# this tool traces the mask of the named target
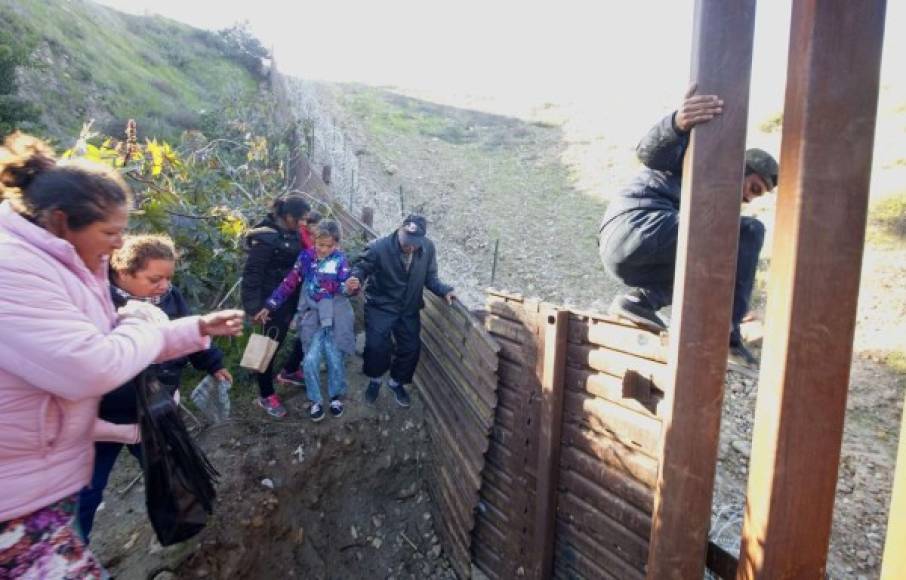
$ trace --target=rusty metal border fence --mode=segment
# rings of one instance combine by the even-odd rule
[[[489,437],[494,421],[494,411],[497,406],[497,390],[498,346],[475,317],[458,302],[449,307],[442,299],[425,292],[426,307],[422,315],[422,354],[414,382],[425,405],[427,430],[432,444],[430,475],[427,482],[434,501],[433,506],[449,560],[461,578],[469,577],[471,563],[470,546]]]
[[[644,576],[658,463],[657,450],[660,436],[663,392],[666,370],[666,339],[602,316],[566,310],[516,295],[489,290],[485,325],[500,345],[499,403],[483,481],[478,520],[473,534],[475,566],[489,578],[640,578]]]

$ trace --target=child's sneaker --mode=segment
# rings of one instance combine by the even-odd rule
[[[264,409],[270,416],[277,418],[282,418],[286,416],[287,412],[280,399],[276,393],[268,397],[257,398],[257,402],[258,406]]]
[[[398,405],[404,408],[410,407],[411,401],[410,397],[405,388],[402,384],[397,384],[392,381],[389,384],[389,388],[394,392],[395,398]]]
[[[297,387],[304,387],[304,375],[302,371],[298,370],[291,373],[288,372],[284,369],[279,372],[276,378],[277,383],[285,386],[290,385]]]
[[[325,415],[322,404],[318,403],[313,403],[310,409],[310,417],[314,422],[318,422],[322,420]]]
[[[329,409],[333,417],[341,417],[344,412],[344,405],[342,401],[338,399],[332,399],[329,405]]]
[[[365,398],[366,402],[370,404],[374,404],[377,398],[382,384],[380,379],[371,379],[368,384],[365,391]]]

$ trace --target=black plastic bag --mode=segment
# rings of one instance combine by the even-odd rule
[[[192,439],[179,415],[178,406],[166,388],[154,378],[152,370],[146,370],[138,378],[138,414],[142,439],[142,463],[145,483],[147,512],[160,544],[166,546],[184,541],[194,536],[204,528],[211,513],[216,495],[214,484],[218,474],[205,455]]]

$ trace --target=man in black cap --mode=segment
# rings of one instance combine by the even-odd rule
[[[410,214],[396,231],[370,243],[352,266],[349,282],[365,284],[365,317],[366,337],[363,372],[370,378],[365,395],[367,401],[372,404],[378,396],[385,372],[390,371],[388,386],[394,392],[397,403],[404,408],[410,406],[410,398],[403,385],[411,382],[420,355],[420,311],[424,306],[422,289],[426,288],[451,304],[455,298],[453,288],[438,279],[435,246],[426,236],[427,223],[424,217]]]
[[[689,142],[689,134],[693,127],[711,120],[722,112],[723,101],[714,95],[696,95],[694,83],[687,92],[681,107],[655,125],[637,146],[637,155],[646,168],[609,204],[600,228],[599,244],[601,257],[607,271],[618,280],[634,289],[616,297],[610,307],[610,313],[657,332],[666,330],[666,325],[656,311],[671,304],[677,247],[683,159]],[[763,224],[754,217],[741,217],[730,339],[731,358],[748,366],[757,363],[743,343],[739,326],[748,309],[765,232]],[[778,164],[771,155],[759,149],[749,149],[745,154],[745,172],[740,201],[746,203],[772,190],[777,182]]]

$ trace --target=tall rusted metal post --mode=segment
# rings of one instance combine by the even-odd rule
[[[719,435],[739,231],[741,197],[755,11],[755,0],[696,0],[691,74],[700,94],[716,94],[724,100],[723,115],[694,129],[685,159],[674,297],[674,320],[671,331],[670,366],[674,385],[667,395],[668,415],[665,419],[662,459],[655,499],[647,577],[656,580],[699,578],[703,576]]]
[[[738,578],[824,578],[834,502],[849,377],[864,238],[879,84],[886,0],[866,0],[855,5],[845,0],[794,0],[793,8],[777,209],[767,311],[765,348],[762,358],[750,474]]]

